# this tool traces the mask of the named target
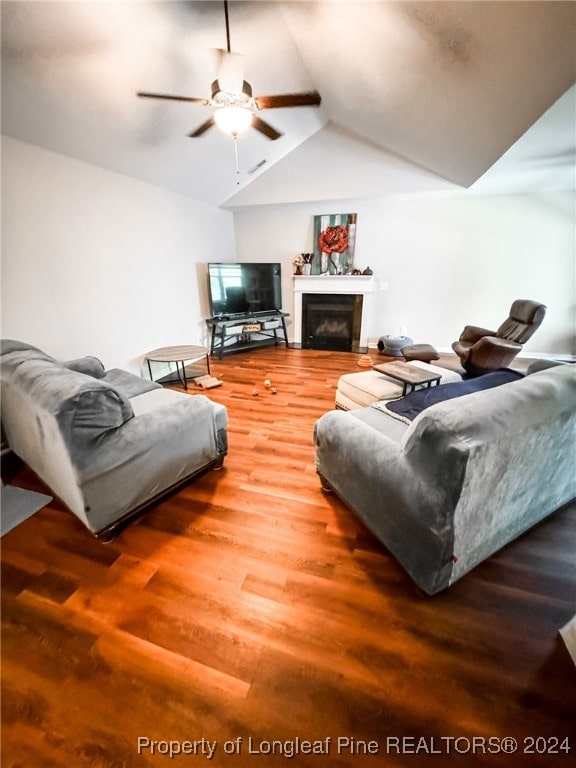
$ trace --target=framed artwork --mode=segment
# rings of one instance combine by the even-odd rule
[[[354,250],[356,233],[357,213],[349,214],[340,214],[318,215],[314,216],[314,256],[312,262],[311,274],[326,274],[337,275],[351,273],[353,266]]]

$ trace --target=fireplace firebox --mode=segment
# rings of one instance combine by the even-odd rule
[[[304,294],[302,296],[302,347],[310,349],[360,352],[360,336],[363,298],[361,294]]]
[[[294,283],[294,309],[293,344],[295,348],[309,348],[314,346],[315,341],[310,342],[310,334],[307,324],[305,332],[304,324],[308,322],[304,317],[303,304],[303,297],[308,296],[307,300],[317,304],[321,296],[330,296],[329,304],[339,304],[340,296],[358,297],[359,301],[355,308],[361,313],[360,321],[354,316],[352,332],[352,347],[347,347],[349,351],[364,353],[368,350],[368,337],[372,324],[372,312],[376,287],[376,279],[372,276],[354,275],[294,275],[293,279]],[[333,344],[335,340],[333,336],[329,341]],[[348,306],[345,311],[350,311]]]

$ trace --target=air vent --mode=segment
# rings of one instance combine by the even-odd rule
[[[247,171],[247,174],[250,175],[254,173],[262,167],[267,161],[268,160],[264,159],[262,160]]]

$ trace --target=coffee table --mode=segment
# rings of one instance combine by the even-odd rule
[[[176,370],[178,378],[187,391],[187,380],[185,363],[197,362],[199,360],[205,359],[208,374],[210,374],[210,367],[208,351],[203,346],[187,345],[180,346],[169,346],[153,350],[145,354],[145,358],[148,364],[148,368],[151,380],[154,381],[153,377],[151,363],[153,362],[168,363],[176,363]],[[162,377],[161,381],[167,377]]]
[[[438,385],[443,375],[436,372],[423,370],[423,369],[404,362],[394,361],[373,366],[373,369],[403,383],[403,396],[412,391],[418,386],[424,386],[429,387],[433,384]]]

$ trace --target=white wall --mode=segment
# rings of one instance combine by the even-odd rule
[[[377,293],[370,338],[372,344],[384,333],[398,334],[402,325],[414,342],[430,342],[440,350],[448,350],[466,323],[495,328],[505,319],[513,299],[528,298],[544,302],[549,309],[543,324],[523,350],[528,354],[570,355],[576,353],[574,333],[576,289],[574,258],[576,253],[574,192],[550,192],[541,194],[480,196],[464,192],[449,196],[409,197],[371,201],[364,200],[270,206],[236,211],[234,217],[237,257],[242,260],[282,261],[284,308],[292,312],[292,260],[297,253],[311,251],[314,214],[358,212],[355,267],[371,267],[379,281],[388,282],[388,290]]]
[[[122,367],[138,372],[145,352],[161,346],[206,341],[205,317],[209,314],[206,292],[205,262],[235,257],[232,214],[194,201],[189,198],[40,149],[3,136],[2,141],[2,336],[32,343],[60,360],[92,354],[101,358],[106,367]]]
[[[206,335],[203,318],[208,315],[204,264],[211,260],[282,261],[284,308],[292,312],[292,258],[301,251],[311,251],[314,213],[358,212],[356,267],[371,266],[378,280],[388,282],[388,290],[376,295],[371,341],[386,333],[399,333],[401,325],[416,342],[428,342],[447,350],[466,322],[497,327],[515,298],[535,298],[549,306],[545,322],[525,348],[527,354],[574,354],[575,254],[574,195],[571,191],[523,195],[475,196],[471,194],[263,206],[229,213],[155,187],[4,137],[2,143],[2,337],[26,340],[62,360],[94,353],[109,367],[117,366],[139,371],[144,352],[162,345],[197,342]]]

